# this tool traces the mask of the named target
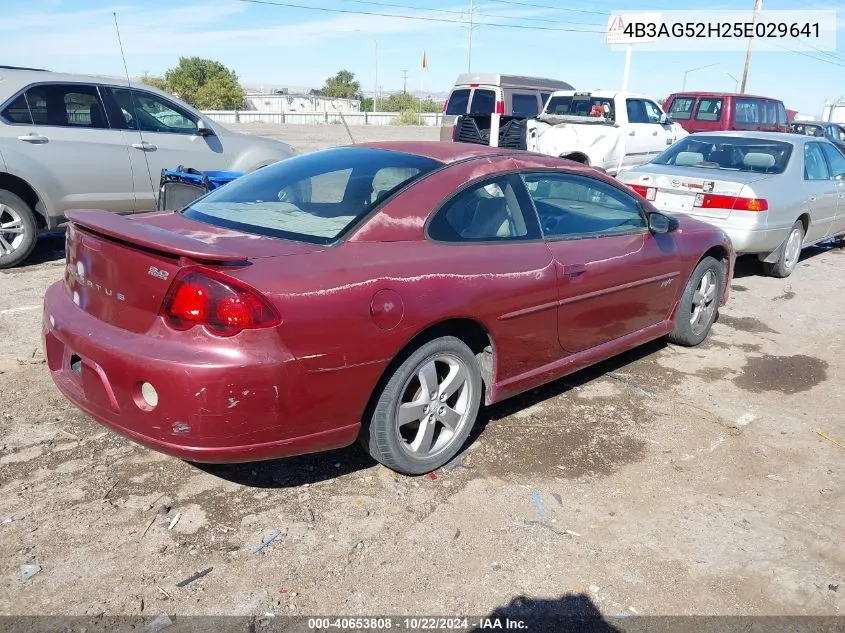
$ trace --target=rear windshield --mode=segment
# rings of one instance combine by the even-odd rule
[[[609,120],[615,120],[613,105],[613,100],[609,98],[569,96],[552,96],[547,103],[545,113],[549,115],[557,115],[605,118]]]
[[[818,125],[808,124],[792,123],[792,131],[798,134],[815,137],[824,137],[824,131],[822,127]]]
[[[676,97],[673,101],[667,114],[672,118],[676,120],[687,120],[691,118],[691,114],[695,103],[695,98],[683,97]]]
[[[470,89],[460,89],[458,90],[454,90],[448,99],[446,113],[448,115],[463,115],[467,113],[467,109],[470,93]]]
[[[496,95],[493,90],[480,89],[476,88],[473,94],[469,114],[486,115],[494,113],[495,109]]]
[[[785,170],[792,152],[792,147],[790,143],[765,139],[695,135],[686,137],[672,146],[654,159],[651,163],[691,168],[705,168],[777,174]]]
[[[399,189],[431,172],[443,164],[433,160],[405,153],[369,148],[336,148],[286,159],[238,179],[206,195],[183,210],[184,216],[213,225],[245,232],[318,244],[330,244],[355,226],[369,211]]]

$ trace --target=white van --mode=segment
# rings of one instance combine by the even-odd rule
[[[440,135],[440,141],[453,141],[453,129],[457,117],[465,114],[488,115],[496,113],[508,116],[531,118],[540,113],[551,93],[557,90],[570,90],[574,87],[563,81],[545,78],[487,73],[467,73],[459,75],[448,99],[445,103]]]

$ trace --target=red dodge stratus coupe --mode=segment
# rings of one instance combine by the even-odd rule
[[[43,331],[48,365],[56,384],[67,398],[102,424],[150,448],[196,462],[252,461],[343,447],[358,439],[375,459],[400,472],[417,475],[440,467],[462,449],[482,404],[495,403],[664,335],[677,344],[694,345],[704,340],[725,299],[735,260],[730,241],[721,231],[691,218],[663,216],[632,190],[594,170],[566,160],[475,145],[412,142],[360,145],[326,150],[285,160],[230,183],[177,212],[157,212],[127,217],[96,211],[71,211],[65,276],[46,292]]]

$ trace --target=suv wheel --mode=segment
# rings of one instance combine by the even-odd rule
[[[9,191],[0,189],[0,269],[13,267],[19,264],[29,256],[35,246],[37,234],[37,226],[33,210],[20,197]]]

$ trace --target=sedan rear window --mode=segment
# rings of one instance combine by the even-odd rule
[[[434,160],[400,152],[368,148],[337,148],[295,157],[273,164],[234,181],[194,202],[182,211],[185,216],[213,225],[256,234],[318,244],[330,244],[350,230],[375,207],[401,188],[431,172],[443,164]]]
[[[793,147],[790,143],[765,139],[718,136],[704,136],[692,135],[684,138],[655,158],[651,163],[663,165],[673,165],[678,167],[719,169],[776,174],[784,171],[789,161]]]

